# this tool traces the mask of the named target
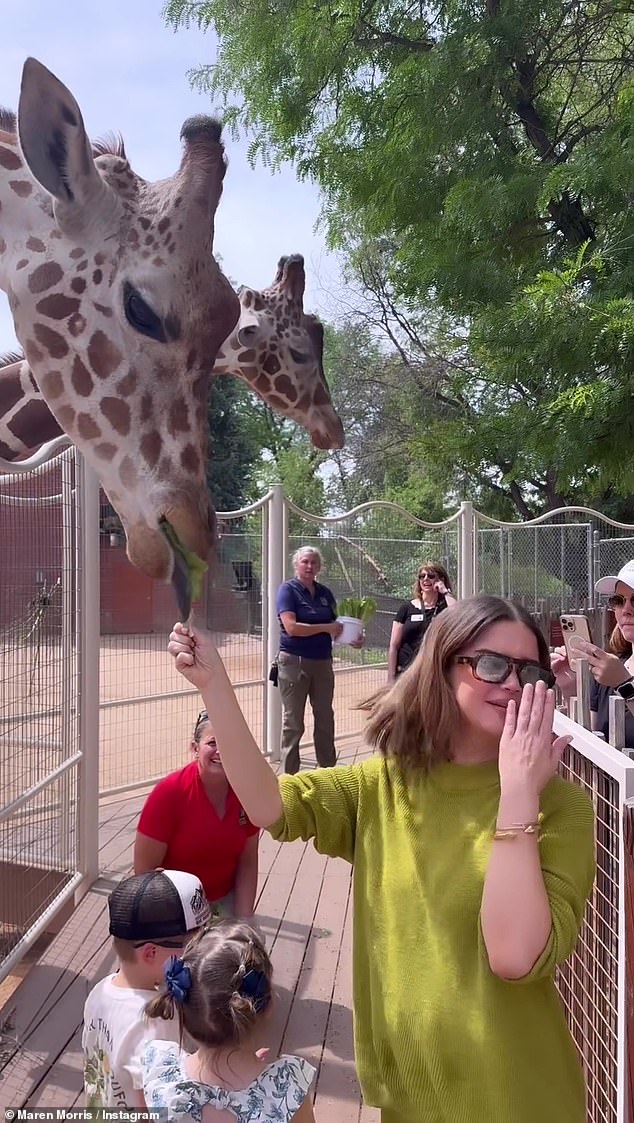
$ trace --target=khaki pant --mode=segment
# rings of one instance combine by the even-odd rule
[[[283,720],[281,752],[283,770],[287,773],[296,773],[300,766],[299,744],[304,731],[304,716],[307,697],[310,701],[314,717],[314,741],[317,760],[320,767],[331,767],[337,762],[334,741],[334,716],[333,711],[334,673],[331,659],[307,659],[281,651],[278,657],[278,683],[283,709]]]

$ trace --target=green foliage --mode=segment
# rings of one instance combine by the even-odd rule
[[[207,477],[210,494],[217,510],[236,510],[249,502],[255,467],[260,455],[258,436],[250,421],[251,397],[242,383],[231,377],[220,377],[211,379],[208,400],[209,450]]]
[[[298,433],[292,445],[279,451],[275,459],[269,457],[261,461],[257,471],[258,489],[260,493],[276,483],[281,484],[288,498],[297,506],[313,514],[325,514],[325,491],[323,481],[317,473],[317,469],[324,459],[322,455],[312,453],[310,444],[304,434]]]
[[[366,347],[371,369],[381,377],[359,385],[359,406],[349,395],[350,459],[340,456],[332,482],[333,500],[345,506],[363,492],[363,462],[367,492],[408,495],[420,514],[428,505],[438,512],[458,497],[475,498],[496,513],[532,514],[568,502],[613,503],[634,488],[634,463],[629,455],[633,426],[634,290],[634,12],[631,6],[560,0],[448,0],[416,5],[397,0],[256,0],[170,0],[165,11],[172,26],[194,21],[203,29],[214,26],[221,40],[217,64],[199,71],[196,81],[226,102],[229,122],[252,133],[251,159],[293,160],[300,175],[314,178],[323,189],[330,241],[348,256],[352,275],[391,315],[371,321],[386,335],[392,354]],[[365,438],[380,450],[374,462],[361,445]],[[360,417],[363,401],[371,407],[368,424]]]

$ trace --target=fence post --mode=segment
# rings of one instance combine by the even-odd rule
[[[100,607],[99,508],[99,484],[96,476],[80,454],[76,453],[75,480],[77,495],[76,551],[77,563],[77,634],[79,646],[79,688],[78,693],[79,743],[82,754],[79,782],[79,844],[80,870],[85,875],[87,889],[99,876],[99,842],[98,835],[99,813],[99,746],[100,742],[99,717]]]
[[[587,661],[583,659],[577,659],[575,667],[577,680],[576,691],[576,709],[574,720],[585,728],[591,730],[590,705],[590,694],[593,682]]]
[[[475,586],[474,574],[475,564],[474,534],[474,517],[473,506],[470,501],[463,501],[460,506],[459,519],[459,525],[460,597],[465,598],[473,595]]]
[[[279,484],[273,486],[269,511],[267,556],[268,560],[267,618],[268,666],[275,659],[279,648],[279,623],[277,619],[276,604],[277,591],[284,578],[284,561],[286,549],[285,532],[285,502],[283,488]],[[281,703],[278,690],[267,679],[266,750],[271,760],[276,761],[280,759],[282,717]]]
[[[625,748],[625,701],[618,695],[611,695],[609,698],[609,743],[616,749],[623,751]]]

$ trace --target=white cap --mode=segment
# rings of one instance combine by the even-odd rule
[[[211,919],[211,910],[199,878],[188,872],[172,870],[162,870],[163,874],[171,881],[179,895],[185,921],[186,933],[206,924]]]
[[[634,560],[630,560],[624,565],[616,576],[607,576],[600,579],[595,585],[596,592],[603,594],[610,595],[614,594],[617,582],[622,582],[634,590]]]

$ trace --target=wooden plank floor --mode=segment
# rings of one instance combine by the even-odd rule
[[[264,1023],[262,1044],[276,1051],[300,1053],[316,1065],[315,1112],[318,1123],[378,1123],[379,1111],[363,1106],[354,1068],[351,1003],[351,869],[344,861],[319,856],[310,843],[277,844],[264,832],[260,845],[260,869],[257,916],[272,954],[277,999],[270,1019]],[[104,803],[100,810],[100,866],[103,877],[81,902],[0,1011],[0,1109],[67,1107],[83,1104],[81,1033],[83,1006],[87,993],[98,980],[114,968],[107,927],[107,896],[114,882],[130,872],[135,827],[146,792]],[[357,745],[343,747],[339,760],[348,763],[357,757]]]

